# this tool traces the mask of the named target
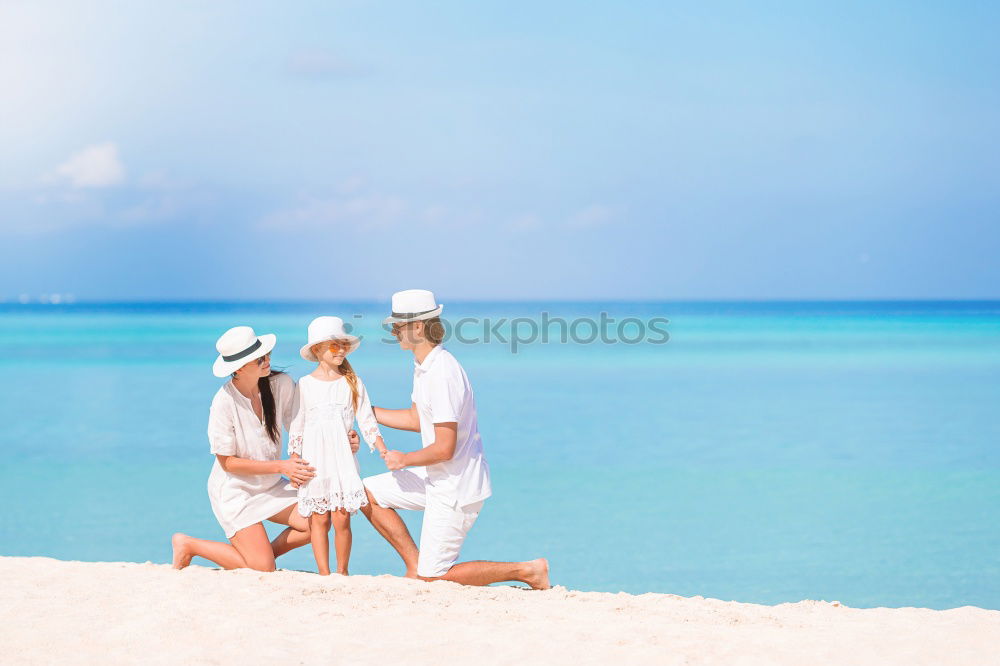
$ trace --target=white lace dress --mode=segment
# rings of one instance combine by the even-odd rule
[[[348,433],[357,418],[360,433],[372,451],[380,433],[364,383],[357,377],[359,395],[357,414],[354,408],[351,388],[345,378],[327,382],[308,375],[300,379],[298,386],[298,408],[289,428],[289,455],[297,453],[315,469],[316,476],[298,489],[298,511],[303,516],[344,508],[352,514],[368,503],[362,482],[357,458],[351,450]]]

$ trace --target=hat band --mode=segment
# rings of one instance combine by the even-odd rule
[[[404,319],[413,318],[432,312],[436,309],[436,307],[422,312],[410,313],[398,313],[394,311],[390,314],[394,318],[400,318]]]
[[[238,353],[231,355],[222,355],[222,359],[227,362],[235,361],[243,358],[249,355],[261,347],[263,345],[259,339],[249,347]]]

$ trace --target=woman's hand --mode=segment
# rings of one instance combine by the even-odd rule
[[[353,429],[351,429],[348,434],[348,436],[352,453],[358,453],[360,446],[360,438],[357,432]]]
[[[292,453],[289,455],[289,459],[294,460],[302,459],[298,453]],[[290,485],[297,489],[302,485],[294,481],[290,480]]]
[[[290,459],[279,461],[279,473],[287,477],[296,487],[300,486],[315,477],[315,468],[311,467],[307,462],[299,458],[294,458]]]

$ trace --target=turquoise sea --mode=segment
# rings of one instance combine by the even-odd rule
[[[547,343],[504,344],[510,325],[500,322],[488,341],[446,343],[464,365],[473,384],[495,491],[468,539],[462,559],[551,559],[553,583],[584,590],[673,593],[770,604],[805,599],[835,599],[852,606],[1000,607],[1000,302],[522,303],[448,303],[444,314],[453,322],[470,317],[462,332],[471,338],[481,319],[561,317],[567,321],[666,317],[669,343],[559,342],[557,325]],[[0,554],[87,560],[170,561],[169,537],[175,530],[222,540],[204,489],[212,461],[205,434],[208,406],[221,381],[211,374],[215,338],[229,326],[244,324],[279,335],[273,362],[297,378],[312,368],[296,356],[313,315],[340,314],[366,337],[352,361],[379,406],[407,406],[412,372],[411,355],[386,343],[379,322],[387,303],[222,303],[78,304],[65,305],[0,304],[0,363],[4,376],[0,415],[6,454],[0,474],[4,510],[0,516]],[[353,573],[399,573],[396,556],[359,514],[354,521]],[[308,547],[278,560],[282,567],[315,570]],[[386,431],[390,447],[419,447],[417,434]],[[365,474],[383,470],[378,457],[359,453]],[[640,324],[631,321],[623,331],[634,340]]]

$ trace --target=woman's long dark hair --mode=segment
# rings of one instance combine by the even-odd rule
[[[264,422],[266,431],[270,439],[275,443],[280,443],[281,439],[281,428],[276,419],[276,406],[270,383],[270,379],[275,376],[283,373],[280,371],[272,370],[268,377],[263,377],[258,380],[258,386],[261,396],[262,409],[264,416]]]
[[[274,397],[270,383],[271,378],[277,375],[283,374],[283,372],[278,370],[272,370],[268,377],[262,377],[258,379],[258,388],[260,392],[265,429],[270,439],[277,444],[281,442],[281,428],[277,422],[276,415],[276,406]],[[232,376],[236,377],[235,371]]]

